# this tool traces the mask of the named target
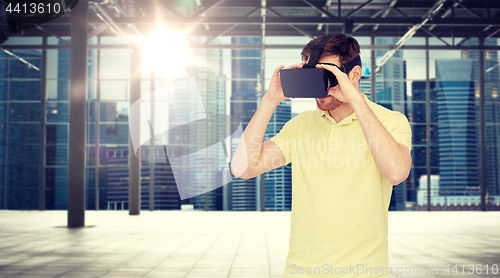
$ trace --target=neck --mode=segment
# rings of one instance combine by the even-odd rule
[[[345,102],[336,108],[336,109],[328,111],[331,117],[338,123],[348,116],[352,114],[354,111],[350,104],[346,102]]]

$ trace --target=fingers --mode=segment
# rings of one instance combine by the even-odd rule
[[[338,67],[329,65],[318,64],[317,63],[316,68],[322,68],[328,70],[333,73],[337,77],[345,73],[342,72]]]
[[[300,62],[302,63],[292,65],[286,68],[287,69],[291,69],[302,68],[304,66],[306,62]]]
[[[338,68],[338,67],[330,65],[318,64],[317,63],[316,68],[322,68],[327,69],[332,71],[336,70],[341,71]]]
[[[273,74],[275,76],[279,76],[279,71],[283,69],[285,66],[283,65],[279,65],[281,66],[278,66],[275,70]]]

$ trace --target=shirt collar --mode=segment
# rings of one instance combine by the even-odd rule
[[[343,124],[341,123],[347,124],[352,122],[352,119],[356,119],[357,121],[357,117],[355,113],[353,111],[353,113],[345,118],[339,123],[337,124]],[[324,111],[318,108],[317,107],[317,112],[318,110],[320,114],[319,115],[323,117],[324,116],[334,121],[335,123],[335,121],[330,115],[328,112],[329,111]],[[374,103],[370,100],[367,97],[364,93],[361,93],[363,96],[369,107],[373,110],[375,103]]]

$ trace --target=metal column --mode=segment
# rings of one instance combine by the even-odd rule
[[[87,56],[88,44],[87,40],[88,26],[88,0],[83,0],[71,10],[71,54],[70,77],[69,132],[69,140],[68,187],[68,228],[76,228],[85,226],[85,176],[86,134],[86,106],[87,84]]]
[[[99,181],[99,172],[100,154],[99,150],[100,144],[99,146],[100,134],[100,100],[101,96],[100,63],[100,48],[97,51],[97,59],[96,64],[97,62],[96,79],[96,105],[95,109],[96,121],[96,128],[95,133],[96,131],[95,155],[95,210],[98,211],[100,202]],[[101,43],[101,38],[99,35],[97,38],[97,44],[100,45]]]
[[[425,60],[426,66],[426,157],[427,179],[427,211],[431,211],[431,198],[430,185],[431,180],[430,157],[430,151],[431,153],[430,144],[431,137],[430,130],[430,92],[429,69],[429,51],[430,50],[426,49],[425,56],[426,62]],[[428,37],[426,37],[426,46],[428,46]]]
[[[376,62],[376,52],[373,48],[371,51],[371,100],[372,102],[376,102],[376,76],[375,72]],[[374,45],[375,43],[375,37],[372,35],[370,39],[371,41],[371,45]]]
[[[261,27],[261,69],[260,73],[261,81],[261,94],[260,99],[262,99],[266,93],[265,90],[265,45],[266,27],[265,22],[266,24],[266,1],[262,0],[261,3],[262,8],[261,11],[262,21],[263,23]],[[265,173],[263,173],[257,178],[260,178],[260,211],[265,211]]]
[[[155,161],[155,143],[154,134],[153,132],[149,145],[149,210],[152,211],[154,210],[154,189],[155,177],[154,173]],[[155,87],[155,67],[151,67],[151,90],[150,98],[151,96],[150,103],[150,118],[151,126],[154,132],[155,125],[155,93],[154,95]]]
[[[140,159],[136,157],[130,137],[129,138],[129,211],[129,215],[139,215],[140,213],[141,194],[140,190],[141,186],[140,182],[141,176],[141,164]],[[141,98],[141,48],[135,47],[131,56],[131,69],[130,92],[130,105]],[[140,122],[140,118],[135,118],[133,119],[129,118],[129,121],[135,121],[138,125]],[[140,116],[138,112],[137,117]],[[140,151],[138,155],[141,155]]]
[[[43,211],[45,208],[45,160],[46,154],[45,150],[46,142],[46,80],[47,72],[46,74],[47,64],[47,50],[42,50],[41,83],[41,114],[40,137],[40,161],[39,184],[39,210]],[[45,35],[43,38],[43,45],[45,46],[47,43],[47,38]]]
[[[206,111],[207,115],[206,120],[206,144],[208,147],[210,142],[209,127],[210,107],[209,100],[209,96],[210,88],[209,84],[210,80],[209,72],[210,66],[209,62],[210,60],[210,51],[211,50],[207,49],[206,66]],[[205,207],[205,211],[209,211],[209,178],[210,175],[209,170],[209,159],[208,161],[209,153],[209,149],[207,146],[206,151],[206,180]]]
[[[485,145],[486,143],[485,136],[485,88],[484,83],[485,79],[484,75],[485,71],[484,64],[484,51],[480,49],[478,60],[479,58],[479,63],[478,67],[479,75],[480,114],[480,170],[480,179],[481,201],[481,210],[486,212],[486,201],[485,197],[486,193],[486,150]],[[479,36],[479,45],[482,47],[484,44],[484,38]]]

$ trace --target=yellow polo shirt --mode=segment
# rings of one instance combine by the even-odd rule
[[[286,159],[286,164],[292,162],[292,204],[289,249],[284,273],[282,277],[388,277],[388,211],[392,190],[392,186],[387,178],[380,172],[375,163],[368,144],[375,149],[376,143],[367,141],[354,112],[338,123],[325,111],[317,110],[303,112],[287,122],[279,133],[270,139],[280,147]],[[396,111],[392,111],[371,101],[363,94],[364,98],[376,116],[386,128],[397,142],[404,144],[411,150],[411,129],[406,116]]]

